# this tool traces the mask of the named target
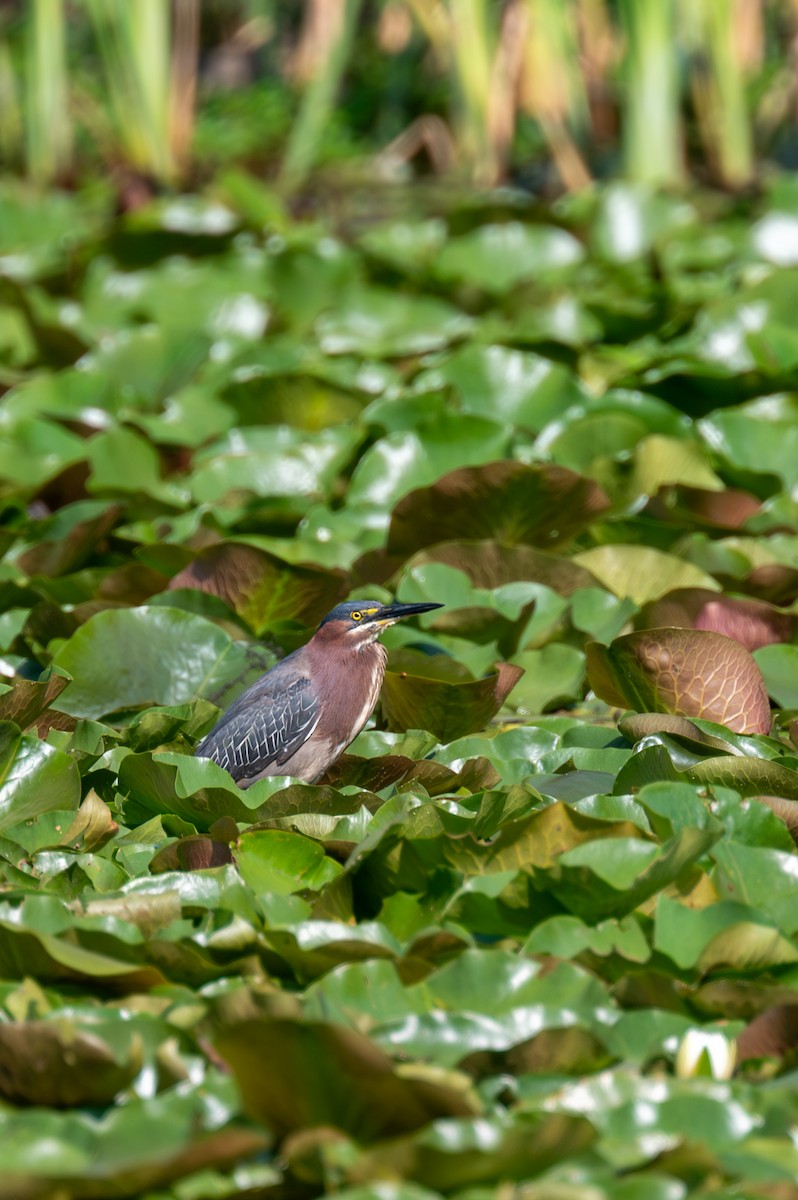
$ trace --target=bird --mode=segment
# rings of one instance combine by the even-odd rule
[[[195,749],[196,756],[209,758],[228,771],[242,790],[265,777],[287,775],[309,783],[317,781],[361,731],[375,709],[386,669],[387,651],[378,639],[384,631],[401,619],[443,607],[437,603],[382,603],[373,599],[338,604],[322,621],[311,639],[302,647],[289,654],[256,681],[231,706]]]

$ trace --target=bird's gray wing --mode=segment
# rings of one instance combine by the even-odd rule
[[[283,766],[311,735],[319,720],[318,700],[310,679],[304,676],[295,677],[286,685],[271,671],[244,693],[196,748],[197,755],[211,758],[228,771],[236,780],[253,779],[272,765]]]

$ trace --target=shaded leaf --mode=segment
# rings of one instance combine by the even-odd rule
[[[65,1108],[110,1104],[117,1094],[132,1083],[142,1066],[141,1040],[135,1035],[131,1038],[127,1053],[119,1060],[111,1048],[89,1027],[84,1030],[68,1019],[0,1023],[0,1094],[10,1103]]]
[[[609,507],[609,501],[597,484],[565,468],[547,464],[528,465],[505,461],[454,470],[429,487],[412,492],[397,504],[392,514],[388,537],[388,552],[409,554],[426,546],[455,539],[493,539],[506,544],[529,543],[543,547],[558,546],[568,541]]]
[[[252,546],[235,543],[221,543],[205,550],[170,581],[170,589],[195,588],[220,598],[259,635],[279,621],[292,620],[309,627],[315,626],[328,611],[346,597],[346,585],[342,574],[291,565]]]
[[[383,683],[380,705],[389,728],[396,730],[415,728],[427,729],[442,741],[449,741],[484,728],[502,707],[508,695],[523,673],[522,668],[506,663],[497,663],[496,674],[474,681],[466,672],[453,670],[456,666],[450,659],[444,675],[444,665],[410,650],[394,653]]]
[[[225,865],[233,862],[233,856],[228,844],[204,835],[189,835],[169,844],[157,853],[150,862],[149,869],[152,874],[170,871],[191,871],[207,869]]]
[[[238,1081],[246,1108],[280,1137],[296,1129],[325,1125],[351,1133],[362,1142],[418,1128],[440,1116],[464,1116],[476,1110],[476,1102],[464,1077],[425,1085],[394,1067],[389,1058],[364,1036],[343,1027],[319,1023],[302,1023],[263,1017],[224,1028],[216,1036],[216,1045]]]
[[[765,1010],[751,1021],[737,1038],[737,1047],[738,1061],[742,1063],[749,1059],[756,1059],[769,1057],[782,1059],[793,1052],[798,1044],[798,1004],[785,1004],[774,1006]]]
[[[48,679],[30,680],[16,677],[10,687],[0,692],[0,720],[13,722],[22,730],[26,729],[35,722],[71,681],[67,676],[53,672]]]
[[[671,591],[644,608],[639,626],[652,628],[672,626],[713,631],[734,639],[751,651],[773,642],[789,642],[795,627],[795,618],[762,601],[733,597],[698,588],[687,588]]]

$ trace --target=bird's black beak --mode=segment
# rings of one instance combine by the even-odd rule
[[[438,603],[416,603],[404,604],[396,602],[382,607],[373,619],[379,623],[388,622],[392,623],[400,619],[434,610],[444,606]]]

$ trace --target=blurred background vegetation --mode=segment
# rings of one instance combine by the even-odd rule
[[[729,189],[750,188],[768,162],[794,167],[797,158],[798,0],[205,0],[6,0],[0,4],[0,165],[42,183],[74,184],[110,172],[126,208],[157,187],[194,186],[232,160],[296,193],[321,172],[329,183],[364,168],[390,181],[434,175],[487,186],[509,181],[541,194],[578,189],[593,179],[616,175],[651,184],[677,185],[692,178]]]

